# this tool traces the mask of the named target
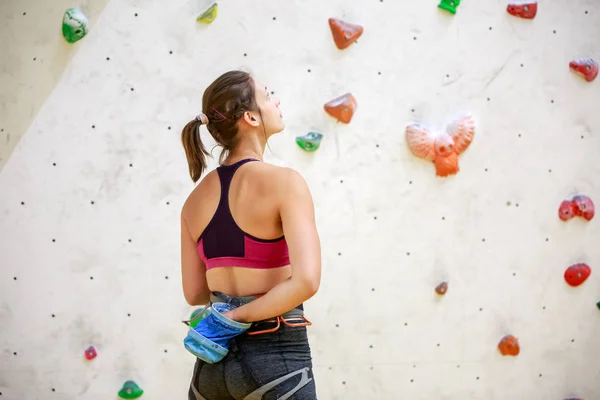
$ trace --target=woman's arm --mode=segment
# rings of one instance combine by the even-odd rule
[[[282,314],[292,309],[312,297],[319,288],[321,276],[321,255],[320,242],[316,226],[313,200],[308,187],[303,177],[297,172],[288,168],[283,168],[278,174],[274,181],[276,194],[278,198],[279,210],[284,233],[288,246],[292,272],[292,276],[274,287],[264,295],[253,301],[232,311],[225,313],[227,317],[240,322],[252,322],[271,318]]]
[[[196,246],[196,242],[191,235],[182,209],[181,218],[181,255],[182,277],[182,282],[184,297],[188,304],[192,306],[203,305],[208,303],[210,299],[210,290],[207,283],[206,274],[206,268],[204,263],[200,258]]]

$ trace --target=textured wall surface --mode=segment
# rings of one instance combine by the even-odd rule
[[[0,5],[0,76],[0,172],[6,163],[10,155],[53,89],[76,52],[79,45],[71,46],[61,37],[61,22],[65,8],[73,6],[73,2],[66,0],[41,1],[37,0],[1,0]],[[89,0],[82,2],[90,23],[94,24],[109,0]]]
[[[219,74],[234,67],[250,70],[279,97],[288,128],[270,141],[266,161],[295,168],[306,177],[314,197],[323,250],[323,280],[319,293],[306,304],[319,399],[561,399],[569,396],[600,400],[600,312],[595,303],[600,301],[600,219],[560,221],[557,208],[563,200],[582,193],[600,202],[600,79],[589,83],[568,69],[570,60],[584,56],[600,60],[600,3],[596,1],[541,2],[534,21],[509,16],[504,0],[463,1],[455,15],[437,8],[437,1],[299,1],[223,2],[212,25],[199,25],[194,19],[210,3],[202,1],[111,1],[91,23],[90,34],[74,45],[63,43],[59,28],[63,11],[44,16],[45,2],[29,2],[27,15],[35,14],[37,23],[14,23],[23,12],[16,6],[9,9],[14,22],[2,27],[3,43],[24,33],[34,39],[47,24],[54,26],[41,41],[10,47],[13,58],[2,58],[2,70],[15,69],[15,60],[29,60],[35,47],[67,66],[49,95],[32,96],[29,66],[2,88],[3,132],[28,128],[0,173],[0,399],[114,399],[125,380],[134,380],[145,390],[144,399],[185,399],[194,359],[182,346],[187,327],[180,323],[194,310],[186,304],[181,291],[179,248],[179,211],[192,186],[180,140],[180,129],[200,111],[202,91]],[[459,158],[460,173],[446,178],[437,177],[432,163],[414,157],[407,146],[403,130],[412,120],[443,128],[449,117],[469,110],[477,120],[475,140]],[[364,35],[344,51],[335,47],[327,20],[331,16],[364,26]],[[359,104],[351,124],[341,124],[324,112],[322,104],[349,91]],[[570,288],[562,277],[566,267],[579,261],[589,264],[593,273],[583,285]],[[325,135],[316,153],[304,153],[293,139],[313,129]],[[522,350],[517,357],[503,357],[496,347],[502,336],[517,336]],[[59,73],[47,69],[37,75],[44,89]],[[98,358],[86,362],[83,351],[92,344],[98,350]],[[442,280],[450,283],[446,296],[437,296],[433,290]],[[203,128],[203,140],[213,143]]]

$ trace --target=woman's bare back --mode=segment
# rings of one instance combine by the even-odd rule
[[[263,162],[250,162],[239,167],[231,181],[228,199],[231,215],[241,230],[253,236],[263,239],[276,239],[284,234],[280,215],[276,186],[283,169]],[[291,276],[291,266],[268,269],[253,269],[233,265],[226,267],[219,267],[208,270],[205,275],[210,291],[219,291],[236,296],[244,296],[268,292],[273,287]],[[217,171],[209,172],[192,192],[186,201],[182,213],[187,223],[190,235],[196,239],[202,234],[215,214],[221,195],[221,187]]]

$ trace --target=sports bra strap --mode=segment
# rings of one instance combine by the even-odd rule
[[[256,159],[250,158],[242,160],[230,165],[223,165],[218,167],[217,170],[219,176],[221,187],[221,201],[228,203],[228,195],[232,179],[235,173],[240,167],[248,162],[255,161],[260,161]]]

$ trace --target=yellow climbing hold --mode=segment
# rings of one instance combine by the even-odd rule
[[[196,18],[196,21],[199,22],[208,24],[212,23],[217,16],[218,10],[218,5],[217,3],[213,3],[209,8]]]

